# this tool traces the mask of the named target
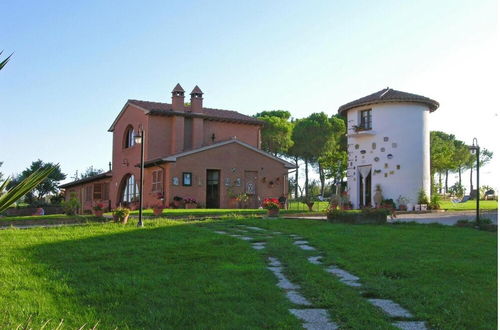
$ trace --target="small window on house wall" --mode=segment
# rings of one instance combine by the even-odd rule
[[[135,135],[134,130],[132,126],[130,126],[126,129],[124,139],[124,148],[128,148],[132,147],[135,143],[134,137]]]
[[[183,172],[182,179],[182,185],[185,186],[191,186],[192,184],[192,173],[190,172]]]
[[[102,192],[103,184],[99,183],[97,183],[93,185],[93,199],[95,200],[99,200],[103,199]]]
[[[163,170],[162,172],[161,168],[160,170],[154,170],[152,173],[152,192],[162,192]]]

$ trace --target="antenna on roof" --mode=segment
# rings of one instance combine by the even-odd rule
[[[389,92],[390,88],[388,86],[385,91],[381,94],[379,98],[381,99]]]

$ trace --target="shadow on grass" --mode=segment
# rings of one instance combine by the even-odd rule
[[[65,326],[78,328],[84,324],[91,326],[99,322],[99,328],[264,328],[298,327],[297,320],[288,313],[288,303],[275,285],[272,276],[266,271],[264,259],[243,242],[220,236],[202,228],[187,224],[136,229],[130,226],[108,225],[109,229],[97,235],[86,227],[66,229],[78,231],[79,239],[34,246],[27,251],[37,266],[42,289],[35,293],[43,296],[43,300],[50,301],[50,306],[41,307],[36,316],[40,321],[65,319]]]

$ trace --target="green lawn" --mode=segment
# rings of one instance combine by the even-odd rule
[[[469,200],[469,201],[462,203],[453,203],[450,201],[444,201],[440,202],[441,209],[443,209],[451,211],[458,210],[456,211],[471,210],[475,210],[476,208],[476,201],[474,200]],[[498,201],[492,200],[480,200],[480,209],[483,210],[497,210],[498,208]]]
[[[68,216],[64,214],[50,214],[52,215],[34,216],[14,216],[0,217],[0,222],[3,221],[13,221],[34,220],[40,220],[59,219],[66,219],[83,218],[87,218],[91,216]]]
[[[276,278],[266,268],[266,255],[275,256],[284,261],[286,276],[303,287],[302,293],[316,305],[328,309],[333,320],[343,328],[366,329],[391,329],[390,320],[367,302],[356,289],[346,286],[318,266],[307,263],[306,257],[314,254],[298,249],[286,235],[267,238],[262,234],[256,239],[269,241],[264,251],[254,251],[248,242],[213,233],[214,229],[235,230],[237,224],[249,224],[300,235],[324,253],[326,264],[334,263],[360,277],[367,296],[393,299],[414,313],[416,318],[428,321],[431,328],[450,329],[484,329],[496,327],[497,309],[497,234],[464,228],[412,224],[371,226],[340,225],[314,221],[245,219],[240,218],[198,222],[147,220],[145,228],[139,229],[132,224],[125,226],[112,223],[68,227],[24,230],[8,229],[0,232],[0,328],[14,328],[30,319],[29,324],[36,329],[49,320],[48,328],[55,328],[62,318],[66,329],[77,329],[85,324],[88,329],[98,322],[101,329],[128,328],[246,328],[281,328],[300,329],[300,323],[287,312],[292,307],[276,284]]]

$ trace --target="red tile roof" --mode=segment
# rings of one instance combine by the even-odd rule
[[[209,108],[203,108],[203,113],[193,113],[186,107],[186,111],[172,111],[172,104],[166,103],[155,102],[136,100],[128,100],[128,103],[135,105],[149,112],[149,115],[170,116],[177,115],[189,117],[200,117],[209,120],[235,122],[239,122],[256,125],[263,125],[264,122],[255,118],[234,111]]]
[[[432,99],[419,95],[400,91],[388,88],[386,88],[377,92],[353,101],[343,105],[338,108],[338,113],[342,115],[348,110],[356,107],[374,104],[385,103],[403,102],[418,103],[423,104],[429,107],[431,112],[435,111],[439,107],[439,103]]]

